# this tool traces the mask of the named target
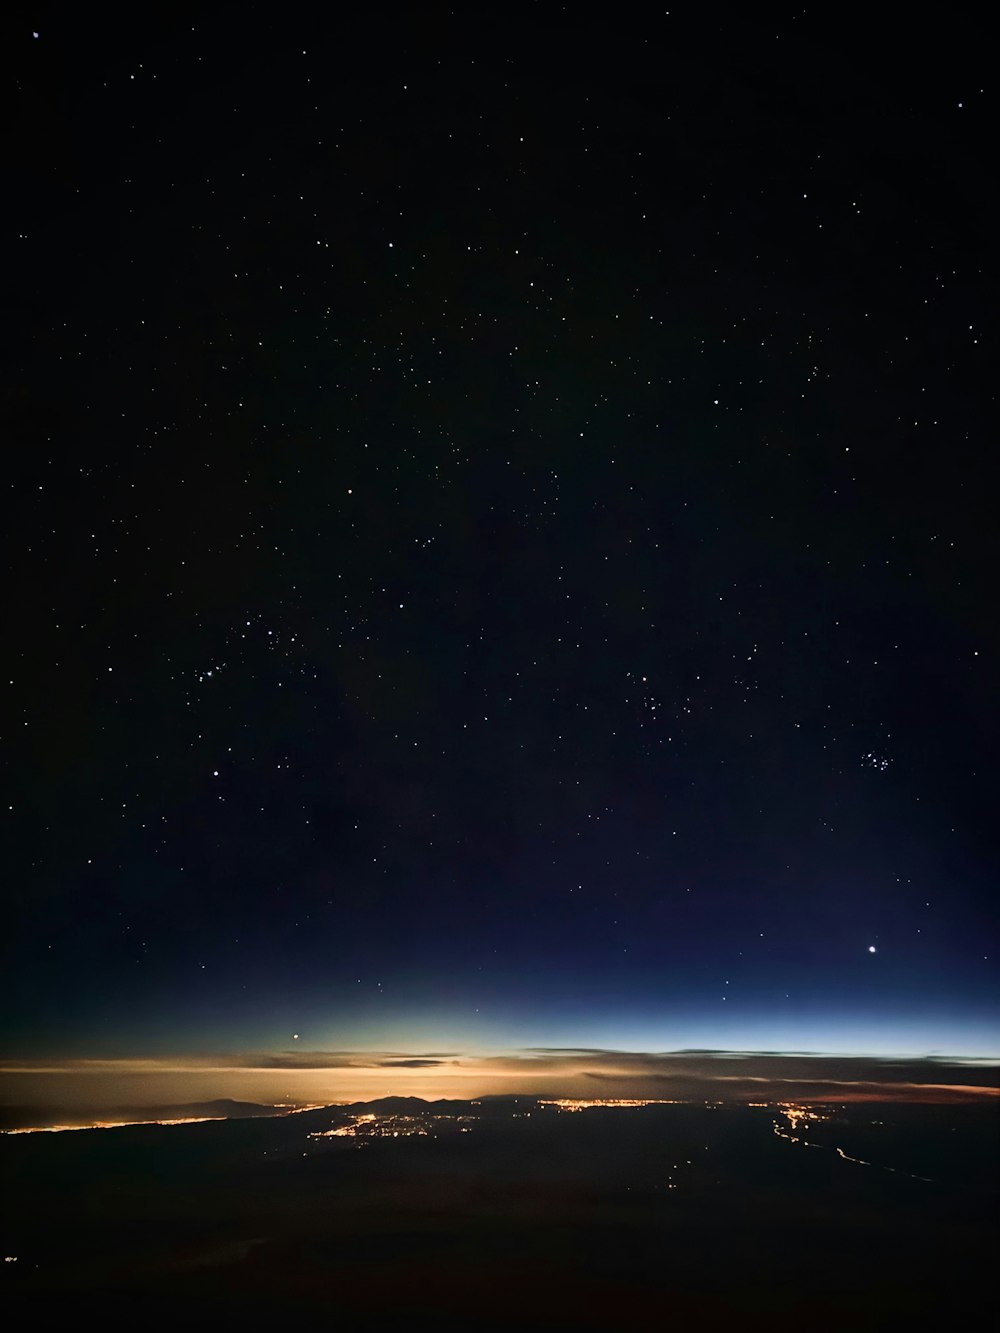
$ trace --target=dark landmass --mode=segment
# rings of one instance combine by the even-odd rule
[[[402,1326],[453,1329],[703,1327],[893,1329],[937,1319],[946,1327],[991,1311],[1000,1199],[1000,1141],[995,1107],[978,1105],[807,1107],[692,1105],[595,1106],[573,1111],[527,1098],[425,1102],[413,1097],[291,1114],[176,1126],[138,1125],[90,1133],[17,1135],[0,1139],[5,1212],[2,1238],[7,1301],[22,1300],[44,1320],[94,1315],[107,1327],[158,1316],[220,1319],[247,1327],[298,1319],[348,1330]]]
[[[206,1102],[106,1108],[98,1113],[78,1108],[43,1108],[24,1106],[0,1106],[0,1131],[55,1128],[84,1128],[196,1119],[237,1119],[270,1116],[283,1113],[286,1109],[222,1098]]]

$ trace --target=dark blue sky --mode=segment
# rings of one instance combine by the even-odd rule
[[[195,24],[169,17],[119,28],[53,8],[8,31],[15,92],[6,250],[13,258],[3,400],[8,456],[9,681],[4,753],[10,846],[4,1049],[15,1056],[363,1047],[492,1049],[534,1044],[1000,1054],[993,776],[997,740],[991,246],[996,199],[977,51],[918,28],[905,51],[792,14],[763,24],[725,12],[607,27],[543,14],[384,14],[307,26],[223,6]]]

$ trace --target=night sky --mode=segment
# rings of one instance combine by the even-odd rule
[[[5,992],[1,1053],[17,1060],[382,1049],[413,1056],[572,1047],[1000,1055],[996,872],[996,185],[987,43],[957,21],[879,35],[834,11],[565,11],[543,6],[309,11],[220,5],[127,19],[75,7],[22,8],[5,29],[4,349],[0,428],[5,444]]]

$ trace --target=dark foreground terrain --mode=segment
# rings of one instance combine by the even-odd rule
[[[595,1106],[574,1110],[524,1099],[432,1103],[393,1099],[279,1117],[3,1136],[1,1143],[5,1307],[31,1311],[33,1322],[98,1317],[104,1327],[178,1320],[225,1320],[225,1327],[432,1328],[700,1328],[893,1329],[990,1317],[998,1240],[998,1145],[996,1109],[979,1106],[733,1107],[697,1105]]]

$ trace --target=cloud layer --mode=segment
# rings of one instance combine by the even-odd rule
[[[596,1049],[534,1048],[502,1054],[477,1055],[454,1052],[342,1051],[281,1051],[191,1058],[87,1059],[42,1062],[8,1061],[0,1063],[0,1103],[46,1107],[134,1105],[226,1097],[271,1103],[335,1103],[392,1095],[464,1098],[507,1093],[559,1097],[652,1098],[674,1100],[848,1102],[866,1100],[925,1102],[984,1100],[1000,1096],[1000,1065],[991,1062],[939,1057],[881,1059],[868,1056],[813,1055],[797,1052],[680,1051],[644,1052]]]

